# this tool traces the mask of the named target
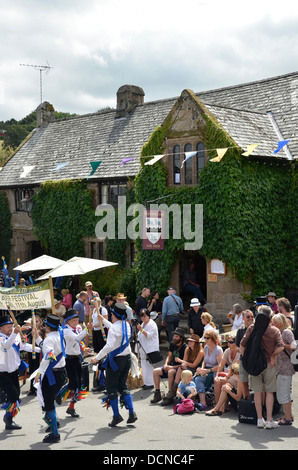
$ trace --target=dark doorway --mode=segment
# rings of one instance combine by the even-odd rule
[[[183,252],[180,258],[179,270],[180,286],[180,293],[182,298],[188,300],[192,297],[190,293],[184,291],[183,286],[183,279],[185,270],[189,269],[190,264],[193,262],[195,266],[196,281],[200,286],[203,295],[207,302],[207,280],[206,278],[207,274],[206,263],[206,259],[199,252],[195,251],[183,251]]]
[[[32,241],[28,243],[28,248],[29,260],[35,259],[36,258],[44,254],[44,250],[43,250],[39,241]]]

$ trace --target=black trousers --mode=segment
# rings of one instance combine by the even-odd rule
[[[97,353],[104,347],[106,343],[102,335],[102,334],[101,330],[94,330],[93,328],[93,348],[95,353]],[[104,330],[107,337],[108,331],[109,330],[105,329]]]
[[[118,397],[118,393],[121,395],[130,394],[127,387],[127,383],[126,383],[131,364],[131,358],[130,354],[125,356],[117,356],[114,358],[116,363],[118,366],[118,370],[114,371],[109,364],[106,371],[106,387],[107,393],[110,399],[115,399]]]
[[[46,374],[43,377],[42,381],[41,386],[44,402],[43,411],[51,411],[55,409],[55,398],[58,392],[67,381],[66,370],[64,366],[63,368],[53,369],[53,373],[55,378],[56,383],[54,385],[50,385]]]
[[[7,397],[7,402],[10,403],[14,403],[19,400],[20,393],[19,376],[19,369],[17,369],[17,370],[11,373],[5,372],[0,372],[0,388],[3,390]]]
[[[82,375],[81,360],[80,356],[67,356],[66,359],[66,370],[69,381],[69,386],[70,390],[74,390],[82,388],[81,387]]]

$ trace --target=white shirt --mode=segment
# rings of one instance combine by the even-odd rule
[[[56,358],[62,351],[59,331],[53,331],[48,334],[43,342],[42,349],[43,358],[40,364],[38,371],[41,375],[44,374],[46,370],[50,363],[48,356],[49,353],[52,352]],[[65,359],[63,355],[59,362],[55,365],[54,369],[61,368],[65,366]]]
[[[147,334],[147,338],[140,330],[138,333],[138,340],[140,344],[144,349],[146,353],[148,353],[159,350],[159,341],[158,328],[155,322],[156,321],[150,320],[145,326],[143,322],[142,324],[142,328]]]
[[[66,324],[64,331],[64,337],[66,342],[65,349],[66,355],[80,355],[81,350],[80,347],[80,342],[88,333],[86,329],[81,329],[83,328],[79,325],[78,324],[75,331],[70,325]]]
[[[101,329],[100,325],[96,308],[93,310],[92,319],[93,327],[95,331],[101,330]],[[108,313],[106,308],[101,306],[99,310],[100,310],[101,315],[108,318]]]
[[[106,328],[109,328],[109,332],[107,336],[107,340],[105,345],[96,356],[97,361],[103,358],[112,351],[116,349],[121,346],[123,332],[122,331],[122,320],[117,320],[116,322],[112,323],[105,319],[104,318],[103,323]],[[125,356],[131,354],[131,349],[129,344],[121,353],[117,354],[117,356]],[[129,340],[130,339],[131,333],[131,329],[129,323],[125,322],[127,330],[127,334]],[[124,338],[124,343],[126,342],[126,338]]]
[[[231,330],[233,330],[237,329],[242,326],[243,322],[243,318],[242,313],[241,314],[237,316],[238,315],[235,315],[233,323]]]
[[[22,343],[20,335],[13,332],[9,337],[0,332],[0,372],[6,372],[10,373],[14,372],[19,368],[21,361],[20,356],[16,350],[14,349],[13,344],[19,345],[19,349],[29,352],[32,352],[32,345],[27,343]],[[35,347],[36,353],[41,351],[39,347]]]

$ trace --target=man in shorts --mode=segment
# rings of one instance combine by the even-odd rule
[[[280,331],[274,326],[270,322],[262,337],[261,344],[264,349],[267,361],[267,366],[263,372],[257,376],[250,375],[250,387],[254,392],[254,399],[257,415],[257,427],[262,428],[270,429],[278,427],[278,423],[272,419],[274,399],[274,394],[276,391],[276,377],[275,358],[284,348],[284,343],[283,343]],[[256,324],[252,324],[248,328],[240,344],[241,354],[243,356],[247,342]],[[262,393],[264,389],[266,396],[266,408],[267,420],[266,423],[262,415]],[[270,307],[263,305],[258,308],[258,314],[261,313],[270,317],[271,319],[272,312]]]

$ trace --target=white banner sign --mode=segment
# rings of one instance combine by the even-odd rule
[[[50,292],[49,281],[45,281],[31,286],[27,286],[23,287],[17,286],[8,288],[0,287],[0,309],[7,310],[7,306],[9,306],[11,310],[26,310],[46,308],[51,308],[51,296]]]

